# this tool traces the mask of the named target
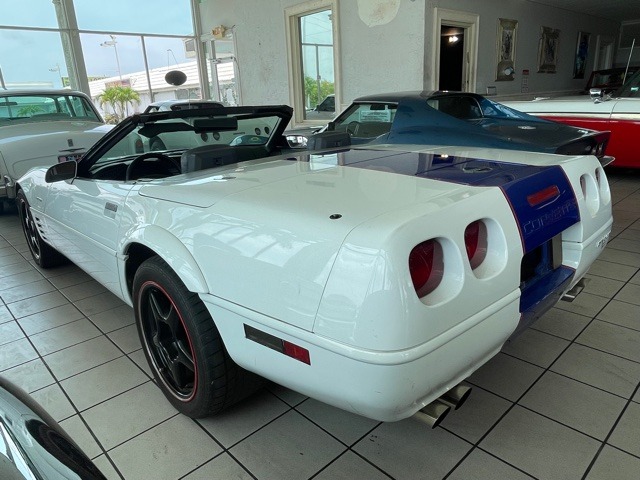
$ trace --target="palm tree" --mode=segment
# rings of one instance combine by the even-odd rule
[[[140,96],[134,89],[129,86],[123,86],[117,85],[106,88],[102,94],[97,98],[102,108],[107,104],[111,106],[117,121],[121,121],[125,116],[127,103],[133,106],[140,103]]]

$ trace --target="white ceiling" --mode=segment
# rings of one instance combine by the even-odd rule
[[[633,20],[640,20],[640,0],[528,0],[533,2],[565,9],[571,11],[584,13],[598,17],[602,17],[621,22]]]

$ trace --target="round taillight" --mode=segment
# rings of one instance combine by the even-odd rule
[[[423,297],[434,291],[438,286],[442,279],[444,270],[442,247],[437,241],[432,239],[421,243],[413,248],[409,256],[409,269],[414,288],[419,298]]]
[[[464,236],[466,252],[472,269],[475,269],[482,264],[486,257],[487,249],[487,232],[486,225],[481,220],[470,223],[465,230]]]

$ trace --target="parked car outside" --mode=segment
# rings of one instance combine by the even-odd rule
[[[611,135],[607,148],[607,154],[615,157],[615,167],[640,168],[640,157],[637,152],[637,143],[640,136],[640,71],[637,71],[622,87],[610,94],[604,94],[596,89],[591,97],[579,96],[571,96],[552,98],[541,98],[530,101],[505,102],[506,106],[547,119],[582,128],[611,131]]]
[[[174,99],[172,100],[167,100],[155,102],[148,105],[144,111],[144,113],[150,113],[160,111],[169,111],[176,110],[193,109],[207,107],[223,107],[224,105],[220,102],[205,100],[184,100]]]
[[[604,165],[614,160],[604,155],[610,133],[571,127],[519,112],[474,93],[436,91],[432,92],[404,92],[364,96],[356,99],[351,105],[326,127],[327,131],[346,132],[350,134],[352,143],[406,144],[474,146],[553,153],[568,155],[585,154],[595,154]]]
[[[328,120],[332,119],[335,115],[335,94],[329,94],[318,104],[314,108],[310,109],[305,112],[305,119],[310,120]]]
[[[568,291],[573,291],[606,244],[612,225],[610,192],[603,168],[594,155],[555,155],[489,148],[386,144],[350,145],[347,132],[321,132],[310,137],[310,151],[289,149],[283,134],[293,112],[287,105],[186,110],[143,114],[125,120],[95,144],[80,160],[32,170],[19,180],[17,200],[21,222],[34,262],[46,269],[69,259],[133,308],[139,337],[152,372],[168,400],[182,413],[195,418],[217,413],[259,388],[264,377],[324,402],[381,421],[397,421],[419,412],[437,422],[447,401],[459,404],[466,396],[459,383],[501,350],[506,340],[538,318]],[[131,135],[148,138],[169,133],[183,138],[183,148],[139,154],[132,146]],[[267,134],[245,134],[258,121],[271,127]],[[211,143],[194,147],[192,138],[206,136]]]
[[[15,181],[32,167],[51,165],[58,162],[59,158],[70,159],[77,159],[112,127],[105,125],[101,117],[88,96],[80,92],[65,90],[0,90],[0,205],[6,200],[15,198]]]
[[[329,94],[324,98],[322,102],[318,104],[314,110],[320,112],[335,112],[335,94]]]

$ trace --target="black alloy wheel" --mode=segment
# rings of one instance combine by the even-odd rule
[[[166,398],[180,412],[193,418],[197,418],[216,414],[254,392],[264,384],[263,379],[239,367],[229,356],[213,319],[198,294],[189,291],[175,272],[160,257],[151,257],[142,263],[135,273],[133,284],[133,295],[134,311],[138,333],[145,355],[156,380]]]
[[[24,234],[32,256],[37,263],[39,263],[41,253],[39,235],[38,231],[27,201],[22,191],[18,195],[17,200],[17,204],[20,218]]]
[[[140,301],[139,305],[141,326],[150,357],[163,382],[177,399],[185,401],[192,399],[197,389],[197,372],[194,357],[192,343],[180,313],[172,300],[160,285],[152,281],[147,281],[140,288]]]
[[[67,259],[54,248],[42,240],[32,213],[27,199],[23,191],[19,190],[16,196],[16,203],[21,224],[32,257],[37,265],[43,268],[50,268],[67,262]]]

